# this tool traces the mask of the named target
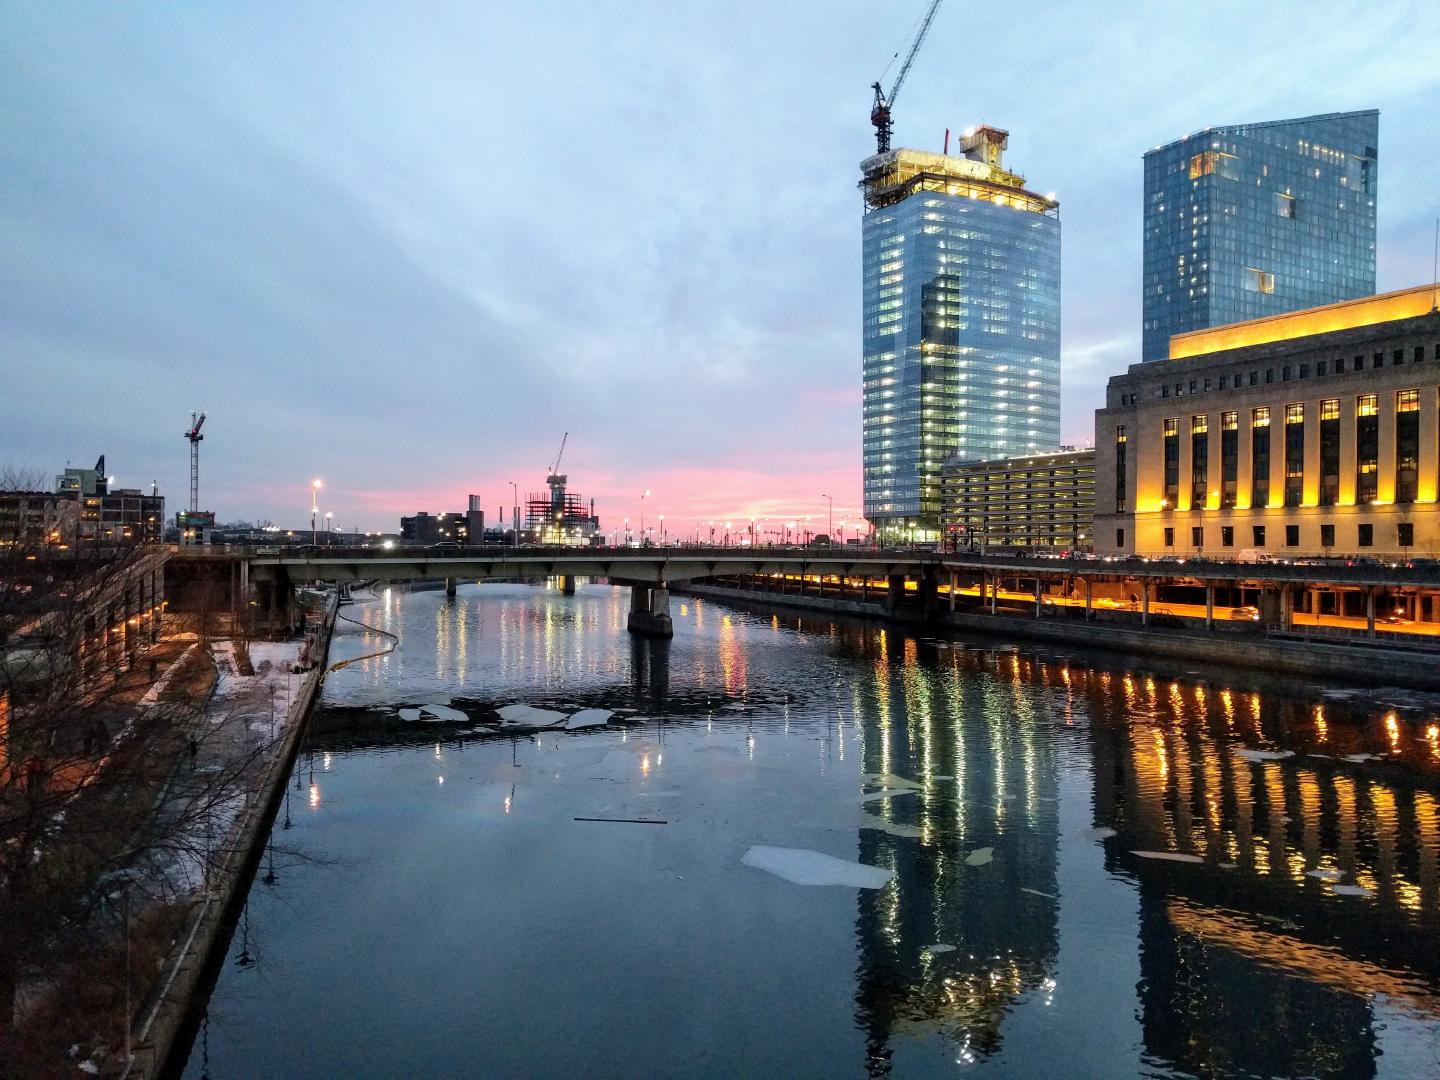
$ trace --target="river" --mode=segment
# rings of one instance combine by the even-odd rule
[[[443,592],[388,589],[343,613],[399,637],[395,650],[332,673],[191,1054],[185,1077],[473,1077],[1256,1076],[1440,1076],[1440,698],[1398,690],[1356,691],[1075,650],[943,637],[828,616],[761,613],[675,596],[673,642],[631,639],[626,589],[484,585]],[[553,708],[627,710],[602,727],[517,734],[482,725],[403,720],[399,709],[448,704],[478,721],[515,702]],[[375,653],[388,643],[379,634],[341,622],[331,661]],[[869,882],[797,885],[806,871]]]

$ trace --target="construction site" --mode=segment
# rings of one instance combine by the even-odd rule
[[[525,506],[525,529],[533,543],[570,546],[584,546],[594,543],[600,531],[593,498],[588,502],[579,494],[567,490],[568,476],[559,472],[568,438],[566,431],[555,460],[547,471],[547,491],[528,493]]]

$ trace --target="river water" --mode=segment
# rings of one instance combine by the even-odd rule
[[[1282,683],[1256,675],[975,639],[943,639],[822,615],[771,615],[675,596],[673,642],[638,642],[625,632],[628,591],[592,584],[571,597],[540,587],[490,585],[443,593],[388,590],[345,613],[400,637],[396,650],[331,674],[239,926],[191,1054],[185,1077],[805,1077],[1440,1076],[1440,698]],[[450,704],[477,721],[516,701],[552,708],[630,710],[602,728],[522,734],[401,719],[399,708]],[[794,883],[813,856],[755,852],[768,846],[831,856],[820,871],[877,876],[881,887]],[[331,661],[385,648],[381,635],[341,622]]]

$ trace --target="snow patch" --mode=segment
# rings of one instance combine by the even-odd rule
[[[1292,751],[1271,751],[1247,749],[1236,749],[1236,755],[1250,761],[1272,761],[1283,760],[1294,756]]]

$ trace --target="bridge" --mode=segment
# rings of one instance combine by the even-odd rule
[[[1059,606],[1082,608],[1086,621],[1125,602],[1143,626],[1150,623],[1159,588],[1194,591],[1194,605],[1173,604],[1154,613],[1164,615],[1192,606],[1209,629],[1216,625],[1216,607],[1255,603],[1255,619],[1287,631],[1307,602],[1318,624],[1327,602],[1338,620],[1349,619],[1375,635],[1379,597],[1399,597],[1419,632],[1440,633],[1440,561],[1314,560],[1248,562],[1214,559],[1060,558],[836,546],[528,547],[488,545],[468,547],[418,547],[176,548],[172,560],[227,564],[230,579],[246,591],[253,583],[264,611],[284,613],[296,585],[365,581],[443,581],[452,594],[458,581],[560,580],[565,591],[573,592],[576,577],[602,578],[631,589],[631,632],[670,636],[669,585],[708,579],[791,582],[818,595],[878,601],[892,614],[907,605],[922,619],[934,615],[947,598],[952,611],[960,600],[996,611],[1022,587],[1036,617]]]

